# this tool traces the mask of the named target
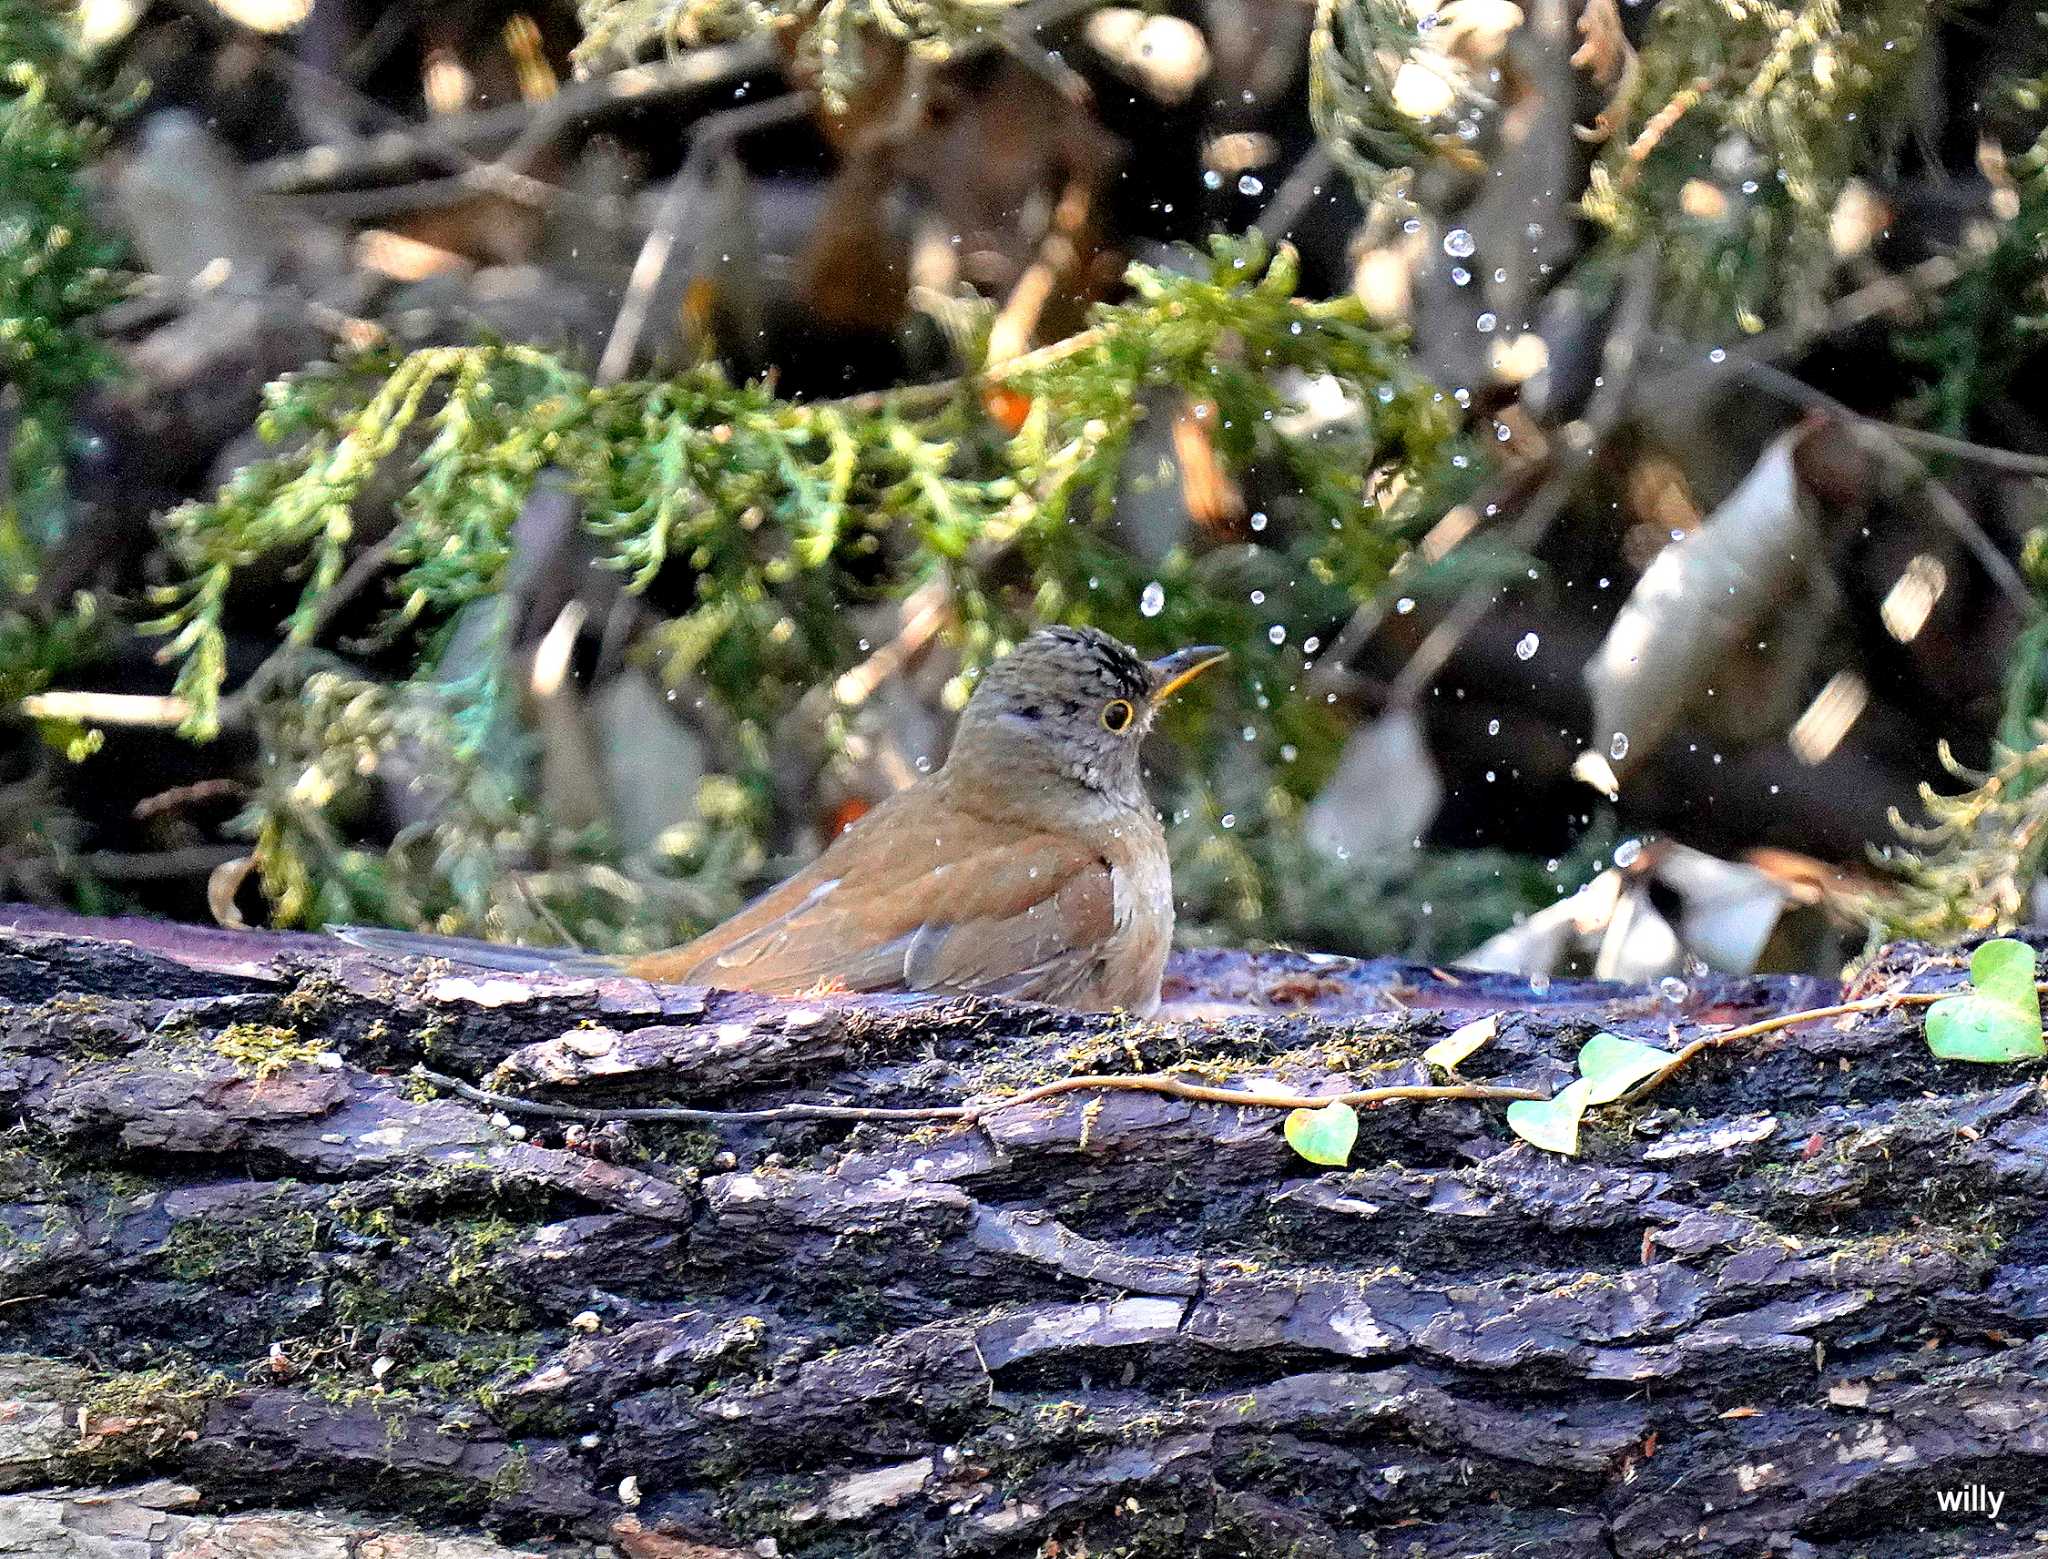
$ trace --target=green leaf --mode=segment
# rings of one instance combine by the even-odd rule
[[[1358,1119],[1354,1108],[1341,1100],[1335,1100],[1318,1110],[1295,1109],[1285,1118],[1284,1131],[1287,1140],[1297,1153],[1310,1162],[1342,1167],[1346,1165],[1357,1135]]]
[[[1671,1053],[1611,1033],[1603,1032],[1596,1035],[1583,1046],[1578,1058],[1578,1069],[1588,1085],[1587,1104],[1594,1105],[1615,1101],[1639,1082],[1662,1070],[1672,1059]]]
[[[1421,1058],[1427,1064],[1452,1073],[1474,1053],[1497,1036],[1500,1015],[1494,1014],[1462,1025],[1451,1034],[1427,1048]]]
[[[1507,1106],[1507,1122],[1516,1134],[1537,1147],[1567,1156],[1576,1156],[1578,1152],[1580,1120],[1588,1103],[1592,1084],[1582,1079],[1573,1083],[1548,1100],[1515,1100]]]
[[[2034,1059],[2046,1055],[2033,949],[2013,939],[1997,939],[1982,944],[1972,955],[1970,966],[1971,992],[1945,998],[1929,1008],[1925,1034],[1932,1053],[1941,1059],[1988,1063]]]

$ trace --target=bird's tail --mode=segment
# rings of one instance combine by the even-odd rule
[[[471,939],[372,927],[337,925],[326,928],[335,938],[368,951],[411,958],[435,958],[477,968],[516,973],[550,972],[583,975],[618,973],[621,965],[613,959],[568,949],[518,946]]]

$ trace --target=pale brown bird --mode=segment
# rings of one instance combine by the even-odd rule
[[[687,945],[608,965],[648,980],[787,994],[816,990],[952,992],[998,995],[1079,1009],[1149,1013],[1157,1006],[1174,917],[1165,835],[1140,781],[1139,747],[1162,701],[1226,653],[1200,645],[1151,662],[1099,630],[1056,627],[1035,634],[985,672],[963,712],[944,766],[875,807],[838,837],[814,862],[729,920]],[[440,938],[346,928],[339,934],[377,950],[441,955],[491,967],[583,967],[589,959]]]

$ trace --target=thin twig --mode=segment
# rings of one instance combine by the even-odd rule
[[[737,138],[762,127],[785,122],[811,111],[811,95],[801,92],[717,112],[699,121],[690,129],[690,150],[663,199],[652,228],[642,245],[594,378],[598,386],[611,386],[623,379],[637,349],[654,301],[680,247],[692,251],[701,233],[693,233],[685,245],[680,235],[691,197],[703,195],[704,170],[713,156],[728,152]]]
[[[190,702],[178,696],[106,693],[87,690],[50,690],[24,696],[17,707],[25,718],[81,723],[92,725],[168,729],[180,725],[190,714]]]
[[[1824,411],[1846,422],[1881,430],[1888,438],[1901,445],[2023,475],[2048,476],[2048,456],[2027,454],[1895,424],[1858,412],[1835,397],[1807,383],[1774,364],[1745,357],[1730,358],[1728,366],[1732,374],[1808,408]]]
[[[111,881],[137,882],[206,876],[225,863],[240,858],[245,847],[233,845],[200,845],[155,852],[94,851],[79,858],[79,864],[91,875]]]
[[[1288,238],[1307,211],[1311,201],[1322,194],[1326,185],[1334,182],[1337,176],[1333,158],[1321,141],[1317,141],[1287,176],[1274,196],[1262,210],[1252,224],[1261,235],[1276,242]]]
[[[674,60],[631,67],[567,85],[546,101],[448,115],[430,124],[415,124],[371,101],[368,106],[399,127],[346,146],[319,146],[258,163],[249,173],[255,186],[280,195],[312,194],[349,181],[400,174],[422,162],[436,162],[456,173],[450,193],[475,194],[476,183],[463,183],[462,175],[493,167],[522,173],[540,149],[578,122],[626,105],[645,107],[773,67],[774,51],[763,37],[694,51]],[[500,142],[508,147],[489,164],[475,160],[478,150]],[[360,102],[362,95],[344,82],[335,84]],[[311,69],[286,57],[294,72]]]
[[[855,415],[873,415],[891,407],[907,410],[928,404],[944,402],[975,383],[999,383],[1036,373],[1096,347],[1105,339],[1106,332],[1102,326],[1093,326],[990,367],[975,375],[962,375],[925,383],[864,392],[814,403],[821,408],[829,408]]]
[[[613,1121],[708,1123],[760,1123],[805,1120],[861,1122],[977,1122],[992,1115],[1069,1093],[1100,1091],[1140,1092],[1204,1103],[1263,1109],[1321,1109],[1333,1102],[1370,1106],[1393,1101],[1464,1100],[1492,1101],[1539,1100],[1547,1097],[1537,1090],[1470,1084],[1440,1085],[1394,1085],[1323,1096],[1261,1093],[1196,1084],[1158,1074],[1069,1077],[985,1104],[905,1108],[792,1104],[756,1110],[729,1111],[675,1106],[598,1109],[545,1103],[482,1089],[453,1077],[416,1065],[414,1074],[459,1096],[506,1112],[595,1124]]]

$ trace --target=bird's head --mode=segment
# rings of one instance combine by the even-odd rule
[[[1025,794],[1073,785],[1133,807],[1144,805],[1138,757],[1140,744],[1164,700],[1202,671],[1224,659],[1227,652],[1212,646],[1195,646],[1149,662],[1119,640],[1097,629],[1057,626],[1038,631],[985,671],[961,718],[947,767]]]

